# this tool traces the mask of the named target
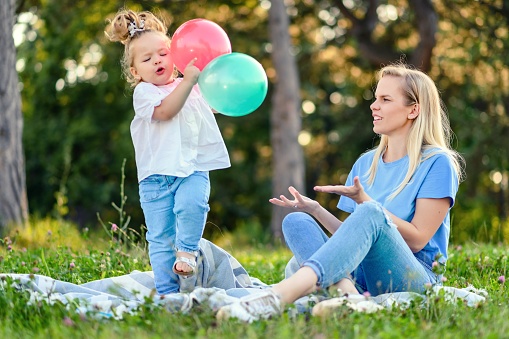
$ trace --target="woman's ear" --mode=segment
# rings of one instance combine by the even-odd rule
[[[413,120],[417,118],[420,113],[420,105],[418,104],[414,104],[411,111],[408,115],[408,119]]]

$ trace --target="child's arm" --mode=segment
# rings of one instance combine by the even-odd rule
[[[155,107],[152,118],[159,121],[169,120],[178,114],[184,105],[194,85],[197,83],[200,71],[194,64],[197,60],[195,57],[186,67],[183,73],[184,77],[180,84],[176,87],[174,91],[164,98],[159,106]]]

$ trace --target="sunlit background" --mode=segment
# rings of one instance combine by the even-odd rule
[[[123,5],[136,9],[155,10],[166,18],[171,32],[188,19],[201,17],[217,22],[228,34],[234,51],[249,54],[262,63],[271,83],[268,96],[260,108],[248,116],[240,118],[217,117],[233,162],[232,169],[213,172],[210,220],[207,232],[253,227],[267,234],[270,213],[272,149],[269,142],[272,84],[278,76],[270,60],[273,47],[268,38],[268,13],[271,1],[98,1],[43,0],[29,1],[17,18],[13,35],[18,55],[16,67],[20,77],[24,120],[24,148],[26,157],[28,193],[30,212],[40,216],[51,215],[73,220],[82,227],[97,227],[97,212],[107,219],[116,216],[110,202],[119,200],[121,165],[125,157],[127,208],[135,226],[143,224],[138,198],[133,150],[128,128],[132,115],[131,92],[121,74],[119,61],[123,46],[107,41],[104,36],[106,21]],[[508,204],[509,148],[509,58],[507,53],[509,12],[501,0],[488,3],[477,1],[436,0],[433,5],[439,19],[429,74],[438,84],[455,133],[453,144],[467,159],[467,180],[462,184],[453,213],[452,241],[459,242],[470,240],[504,242],[509,240]],[[314,196],[311,188],[317,184],[342,183],[357,156],[376,145],[377,138],[372,132],[369,105],[372,100],[376,66],[366,59],[352,31],[352,19],[342,14],[337,1],[285,0],[291,23],[289,31],[293,44],[291,52],[298,64],[302,102],[302,129],[298,135],[298,143],[304,148],[306,164],[306,185],[309,195],[334,211],[338,197]],[[371,38],[383,50],[398,51],[401,60],[408,60],[421,39],[416,24],[416,14],[405,0],[389,0],[378,6],[376,12],[378,19]],[[343,0],[342,4],[360,21],[365,14],[368,1]]]

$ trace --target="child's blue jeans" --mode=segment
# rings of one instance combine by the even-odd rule
[[[318,278],[317,285],[325,288],[338,282],[344,278],[352,278],[361,293],[367,291],[373,296],[388,292],[414,291],[421,292],[425,289],[426,283],[437,284],[437,274],[433,273],[430,266],[416,258],[380,204],[376,202],[366,202],[357,206],[356,210],[347,218],[336,232],[329,238],[312,217],[305,213],[297,212],[287,215],[283,222],[283,232],[288,246],[301,266],[308,266],[314,270]]]
[[[210,193],[209,173],[197,171],[187,177],[179,177],[163,175],[151,175],[139,183],[140,202],[144,213],[147,230],[146,238],[148,242],[149,256],[154,275],[156,289],[159,295],[179,292],[178,276],[172,272],[172,267],[175,261],[177,251],[193,253],[199,250],[199,241],[202,237],[209,208],[208,202]]]

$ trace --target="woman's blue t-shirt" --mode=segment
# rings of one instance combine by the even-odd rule
[[[347,186],[353,185],[353,178],[357,175],[367,194],[373,199],[381,204],[386,209],[396,216],[406,221],[411,222],[415,212],[416,198],[450,198],[450,207],[453,207],[458,187],[458,177],[449,155],[440,151],[423,161],[417,168],[410,181],[401,192],[392,199],[387,199],[404,179],[408,169],[408,155],[396,161],[388,163],[383,162],[382,157],[378,160],[378,167],[375,179],[371,187],[367,182],[368,177],[367,173],[372,163],[375,151],[371,150],[360,157],[355,163],[346,181]],[[435,234],[422,250],[413,255],[430,265],[434,261],[437,254],[442,254],[439,262],[446,262],[450,230],[450,215],[449,210],[445,218]],[[355,209],[357,204],[350,198],[341,196],[337,207],[345,212],[352,213]],[[434,149],[425,152],[437,151]]]

